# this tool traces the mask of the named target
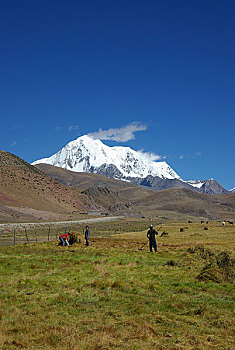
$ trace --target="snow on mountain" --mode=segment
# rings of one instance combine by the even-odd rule
[[[186,183],[194,187],[199,189],[203,186],[208,182],[211,182],[216,181],[212,178],[208,180],[193,180],[183,181]]]
[[[228,191],[221,186],[215,179],[211,178],[211,179],[203,181],[196,180],[184,181],[186,183],[197,189],[199,191],[204,193],[215,194],[219,194],[228,193]]]
[[[114,146],[116,147],[110,147],[104,144],[100,140],[96,140],[86,135],[84,135],[69,143],[58,152],[50,157],[38,160],[32,163],[34,165],[41,163],[49,164],[77,172],[91,172],[98,173],[105,170],[107,171],[112,168],[112,174],[116,173],[117,174],[116,178],[123,179],[133,177],[146,178],[148,175],[157,176],[163,179],[177,179],[181,180],[180,176],[164,161],[152,161],[148,155],[142,152],[135,151],[128,147]]]
[[[187,181],[183,181],[186,183],[194,187],[199,189],[205,184],[206,180],[205,181],[195,180],[189,180]]]

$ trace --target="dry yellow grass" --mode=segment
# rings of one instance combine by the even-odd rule
[[[90,247],[86,247],[82,244],[76,244],[70,247],[60,247],[54,242],[22,245],[0,249],[0,272],[1,304],[0,343],[2,350],[15,349],[64,349],[68,350],[103,349],[202,349],[233,349],[234,328],[233,323],[234,290],[232,282],[221,281],[217,283],[211,280],[201,281],[197,279],[204,266],[210,262],[211,256],[204,256],[194,247],[203,246],[214,254],[213,259],[221,252],[227,251],[232,258],[234,230],[232,226],[222,227],[222,223],[208,223],[208,231],[199,223],[183,223],[169,222],[160,230],[168,232],[168,236],[158,237],[159,254],[149,254],[147,244],[141,252],[138,248],[146,241],[146,230],[139,232],[135,231],[102,237],[94,235],[95,227],[93,227]],[[179,231],[185,226],[184,232]]]

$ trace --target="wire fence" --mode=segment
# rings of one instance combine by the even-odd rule
[[[41,228],[41,227],[28,228],[26,227],[15,228],[12,230],[7,230],[4,232],[0,232],[0,246],[10,246],[19,244],[30,243],[36,243],[50,241],[54,241],[59,240],[59,236],[65,233],[70,232],[71,228],[69,227],[56,227],[50,226]]]
[[[61,225],[29,224],[24,225],[24,224],[6,227],[6,229],[0,231],[0,246],[13,246],[18,244],[46,242],[59,240],[59,236],[65,233],[72,232],[76,232],[84,235],[85,229],[85,225],[76,223],[76,224]],[[148,227],[145,222],[140,221],[136,220],[136,221],[125,222],[117,221],[116,222],[96,223],[89,224],[90,229],[93,237],[98,236],[106,236],[128,232],[135,232],[144,230]]]

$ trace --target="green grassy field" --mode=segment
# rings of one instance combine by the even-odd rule
[[[128,221],[116,224],[116,236],[106,226],[92,227],[91,247],[85,247],[82,243],[67,247],[57,246],[56,242],[32,243],[0,248],[0,345],[3,350],[16,349],[150,349],[234,349],[234,300],[233,267],[234,238],[235,229],[231,226],[222,227],[222,223],[194,224],[170,222],[165,224],[160,232],[165,231],[168,235],[158,238],[159,253],[149,253],[147,244],[142,250],[137,249],[146,241],[146,230],[138,232],[139,222]]]

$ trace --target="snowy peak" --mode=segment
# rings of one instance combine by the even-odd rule
[[[169,188],[185,188],[204,193],[215,194],[229,193],[222,186],[213,179],[203,181],[197,180],[183,181],[175,171],[164,161],[153,161],[153,157],[147,153],[140,151],[136,151],[128,147],[124,147],[118,146],[114,147],[110,147],[104,144],[99,140],[93,138],[87,135],[84,135],[69,143],[58,152],[50,157],[35,161],[33,165],[43,163],[66,169],[71,171],[78,172],[97,173],[115,179],[122,180],[149,187],[155,190],[161,190]]]
[[[217,194],[224,194],[229,192],[223,188],[217,181],[212,178],[211,179],[202,181],[197,180],[183,181],[186,183],[199,190],[200,192],[212,194],[216,193]]]
[[[95,140],[87,135],[83,135],[75,140],[70,142],[58,152],[50,157],[35,161],[33,165],[41,163],[49,164],[69,170],[77,172],[101,173],[106,172],[106,176],[115,177],[119,179],[124,179],[132,177],[143,178],[147,177],[148,175],[157,176],[163,179],[180,179],[179,175],[164,161],[160,162],[152,161],[148,154],[139,151],[135,151],[128,147],[114,146],[116,147],[110,147],[104,144],[99,140]],[[112,171],[112,175],[109,175],[109,171]]]

